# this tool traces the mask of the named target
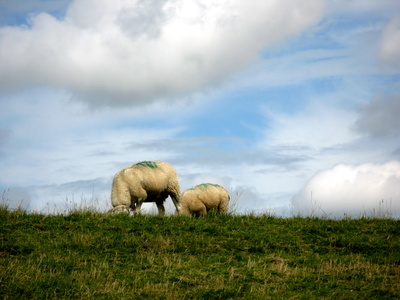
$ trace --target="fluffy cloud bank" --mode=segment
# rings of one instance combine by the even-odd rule
[[[215,84],[256,59],[260,51],[270,45],[299,34],[319,21],[323,13],[323,0],[298,1],[282,0],[277,1],[199,0],[111,1],[100,0],[75,0],[70,4],[63,19],[57,19],[46,12],[31,17],[29,26],[0,28],[0,89],[18,89],[36,85],[68,88],[95,104],[115,104],[142,103],[160,98],[171,97]]]
[[[368,215],[366,216],[387,216],[400,217],[400,161],[391,161],[383,164],[364,164],[355,166],[342,164],[337,165],[331,169],[316,174],[308,183],[299,194],[292,198],[292,202],[294,209],[294,213],[309,215],[335,217]]]

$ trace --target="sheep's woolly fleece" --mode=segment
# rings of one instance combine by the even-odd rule
[[[165,211],[164,204],[165,199],[170,196],[175,206],[177,211],[180,197],[180,187],[175,169],[167,163],[159,161],[143,161],[123,169],[115,174],[112,186],[111,199],[113,207],[112,212],[121,211],[125,211],[124,207],[128,207],[136,213],[139,213],[143,202],[155,202],[157,206],[160,215],[164,215]]]
[[[182,194],[180,202],[180,214],[185,215],[204,215],[211,211],[215,211],[221,214],[227,214],[230,197],[228,191],[221,186],[216,184],[205,183],[196,186],[187,190]]]

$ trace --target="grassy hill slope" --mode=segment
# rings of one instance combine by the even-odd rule
[[[87,212],[75,212],[65,215],[53,215],[29,214],[21,210],[13,211],[0,208],[0,298],[9,299],[190,299],[354,299],[400,298],[400,221],[387,219],[327,220],[312,218],[293,218],[285,219],[267,216],[209,216],[202,218],[110,215]]]

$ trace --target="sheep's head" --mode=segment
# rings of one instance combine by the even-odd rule
[[[113,214],[130,214],[131,210],[132,212],[133,210],[131,207],[123,205],[118,205],[120,206],[117,206],[110,210],[109,212]]]
[[[179,203],[175,212],[175,216],[182,215],[182,208],[180,204]]]

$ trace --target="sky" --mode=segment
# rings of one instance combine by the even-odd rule
[[[120,169],[143,160],[163,160],[173,165],[177,171],[182,191],[201,183],[215,183],[224,186],[231,194],[231,212],[239,214],[271,214],[284,217],[301,215],[331,218],[370,216],[400,217],[400,2],[396,0],[265,0],[154,0],[150,1],[102,0],[0,0],[0,188],[3,202],[12,208],[21,205],[29,210],[44,213],[62,213],[74,207],[95,206],[103,212],[111,208],[110,193],[113,176]],[[167,213],[172,214],[174,210],[171,199],[166,200]],[[156,205],[146,204],[143,210],[152,213]]]

